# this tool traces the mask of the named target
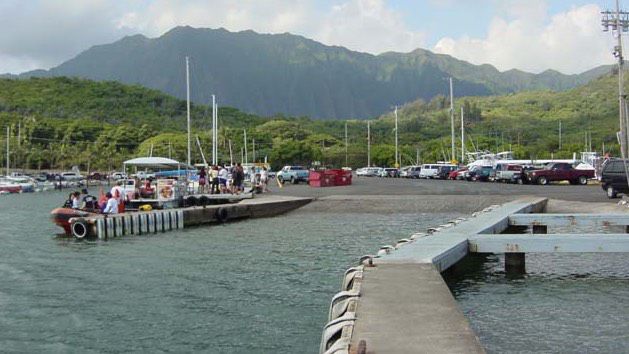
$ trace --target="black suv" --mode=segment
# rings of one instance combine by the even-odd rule
[[[629,194],[629,186],[625,172],[625,161],[621,159],[612,159],[604,164],[601,175],[601,187],[606,191],[608,198],[616,198],[618,194]],[[627,165],[629,165],[629,161],[626,161]]]

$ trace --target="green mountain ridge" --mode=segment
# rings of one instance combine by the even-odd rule
[[[551,70],[537,75],[515,70],[501,72],[490,65],[475,65],[444,55],[421,49],[408,53],[389,52],[378,55],[356,52],[337,46],[327,46],[304,37],[290,34],[259,34],[253,31],[231,32],[224,29],[210,29],[186,27],[177,27],[156,38],[148,38],[142,35],[128,36],[114,43],[94,46],[51,70],[38,70],[22,74],[22,78],[31,77],[73,76],[95,80],[111,80],[131,84],[138,84],[165,92],[180,98],[185,98],[185,56],[191,57],[191,98],[198,103],[207,103],[211,94],[217,94],[220,104],[237,108],[243,111],[264,116],[279,114],[327,119],[349,118],[366,119],[380,115],[390,110],[392,106],[422,99],[427,101],[436,96],[449,93],[447,77],[454,76],[455,96],[484,96],[536,89],[564,90],[578,86],[607,71],[610,67],[600,67],[579,75],[565,75]]]

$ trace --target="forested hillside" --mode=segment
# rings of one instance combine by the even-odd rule
[[[4,158],[6,126],[10,127],[12,151],[12,167],[21,168],[64,169],[76,164],[83,168],[110,170],[118,168],[125,159],[136,156],[147,156],[151,150],[154,156],[169,156],[184,161],[186,156],[186,102],[153,90],[111,82],[101,82],[64,78],[25,80],[0,79],[0,126],[3,138],[1,151]],[[607,75],[581,87],[566,92],[536,91],[500,96],[459,98],[455,102],[457,137],[460,132],[460,106],[466,111],[466,150],[513,150],[519,158],[569,157],[585,148],[586,135],[591,136],[593,147],[600,151],[604,142],[606,150],[616,154],[617,106],[616,77]],[[244,150],[244,129],[247,129],[247,160],[263,161],[265,157],[276,167],[286,163],[308,163],[319,161],[328,166],[345,166],[345,123],[348,127],[348,165],[355,167],[365,166],[367,159],[367,121],[314,120],[304,117],[269,116],[263,117],[247,114],[231,107],[219,107],[219,160],[230,161],[229,144],[231,140],[233,160],[240,161]],[[415,162],[418,151],[422,162],[450,159],[450,130],[449,103],[447,97],[439,96],[427,102],[418,101],[402,106],[399,112],[399,136],[402,165]],[[381,166],[394,164],[394,124],[392,112],[371,120],[372,163]],[[193,104],[191,118],[194,137],[198,136],[208,158],[210,149],[211,107]],[[558,124],[562,121],[562,150],[558,146]],[[193,160],[200,163],[201,155],[195,145]],[[457,150],[461,146],[457,138]]]

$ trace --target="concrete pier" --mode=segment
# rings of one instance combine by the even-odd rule
[[[337,317],[330,315],[330,323],[340,322],[343,327],[325,326],[321,352],[326,354],[344,350],[354,353],[359,347],[367,353],[478,353],[484,350],[440,275],[470,253],[504,253],[506,274],[525,274],[526,253],[585,252],[629,252],[629,235],[625,232],[629,222],[629,213],[611,214],[543,214],[549,201],[545,198],[527,197],[499,206],[491,206],[467,219],[460,218],[399,241],[395,246],[383,246],[375,256],[363,256],[359,267],[346,274],[342,291],[351,292],[352,302],[345,312],[336,311]],[[623,233],[600,233],[604,228],[609,231],[615,228]],[[583,232],[584,226],[593,229],[591,233]],[[566,231],[570,233],[552,233]]]
[[[279,215],[298,208],[311,202],[313,198],[307,198],[280,196],[270,196],[265,198],[246,199],[236,203],[183,208],[124,213],[120,214],[74,218],[70,219],[71,228],[73,236],[77,238],[94,237],[105,240],[110,238],[131,235],[142,235],[151,234],[201,225],[226,222],[239,219],[267,217]]]
[[[345,324],[343,328],[328,325],[324,330],[321,353],[331,353],[345,345],[352,350],[359,347],[365,347],[367,353],[482,353],[484,350],[439,273],[453,266],[469,253],[468,238],[481,234],[498,234],[509,228],[509,216],[516,213],[543,212],[547,202],[546,198],[525,198],[499,206],[490,207],[466,220],[462,219],[454,220],[450,223],[429,229],[427,234],[417,234],[408,239],[401,240],[394,246],[384,246],[376,256],[364,256],[358,284],[351,289],[341,289],[345,291],[353,291],[357,300],[352,313],[346,313],[342,317],[329,319],[331,324],[344,318]],[[335,343],[329,339],[337,337],[342,338]]]
[[[410,264],[382,264],[375,267],[365,267],[360,299],[358,303],[357,318],[351,345],[356,345],[364,340],[367,353],[484,353],[483,348],[438,271],[430,264]]]

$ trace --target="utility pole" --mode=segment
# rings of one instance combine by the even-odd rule
[[[419,148],[416,148],[416,165],[419,165]]]
[[[368,119],[367,124],[367,142],[368,152],[367,150],[368,167],[371,167],[371,161],[370,150],[371,146],[370,137],[370,122]]]
[[[395,118],[395,168],[399,168],[399,162],[398,143],[398,107],[396,104],[394,112]]]
[[[255,165],[256,159],[255,142],[255,139],[252,139],[252,153],[253,157],[252,161]]]
[[[186,90],[187,96],[186,94],[187,102],[187,163],[190,167],[191,163],[191,135],[190,112],[190,95],[189,72],[189,58],[187,55],[185,59],[186,61]]]
[[[454,117],[454,107],[453,86],[453,78],[451,77],[449,78],[450,90],[450,105],[451,127],[451,152],[452,160],[454,160],[456,155],[455,152],[455,138]]]
[[[464,163],[465,159],[465,139],[464,120],[464,108],[465,107],[461,106],[461,163]]]
[[[618,60],[618,82],[619,116],[620,127],[619,140],[621,147],[621,156],[625,162],[624,165],[628,185],[629,183],[629,167],[626,162],[627,154],[627,143],[629,138],[627,135],[627,125],[625,112],[624,95],[624,62],[622,44],[622,33],[629,29],[629,12],[624,11],[620,11],[619,0],[616,0],[616,10],[612,11],[608,10],[601,12],[602,16],[602,21],[603,31],[607,32],[611,28],[614,35],[617,39],[617,44],[614,48],[613,54]]]
[[[347,122],[345,122],[345,165],[347,168],[348,164],[348,131]]]

